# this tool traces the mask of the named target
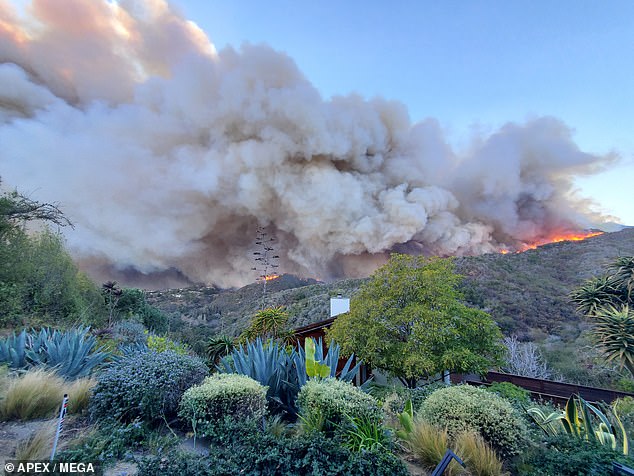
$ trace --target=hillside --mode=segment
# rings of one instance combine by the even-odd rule
[[[468,301],[490,312],[505,332],[530,337],[538,330],[558,334],[569,324],[579,320],[567,296],[571,290],[590,277],[601,273],[604,266],[616,256],[634,254],[634,228],[628,228],[621,231],[609,233],[578,242],[555,243],[517,254],[493,254],[471,257],[456,258],[456,268],[465,278],[463,290]],[[262,284],[252,284],[236,290],[222,290],[212,287],[199,286],[148,293],[148,302],[170,315],[179,317],[189,324],[204,324],[219,332],[237,334],[246,326],[250,318],[260,305],[262,297]],[[284,275],[267,284],[266,306],[286,305],[291,315],[290,325],[296,327],[329,318],[329,297],[339,293],[351,297],[364,280],[351,279],[326,283]]]

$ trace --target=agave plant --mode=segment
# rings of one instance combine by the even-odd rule
[[[268,387],[267,394],[267,399],[274,413],[280,412],[294,416],[298,413],[295,402],[299,388],[293,368],[295,350],[289,354],[280,344],[274,341],[269,341],[266,345],[259,337],[255,341],[241,345],[228,356],[221,359],[217,368],[219,372],[228,373],[236,373],[246,375]]]
[[[622,423],[615,409],[602,404],[603,412],[599,407],[588,402],[578,395],[571,395],[563,411],[556,411],[546,415],[540,408],[531,408],[526,411],[546,434],[552,436],[566,433],[578,438],[594,441],[610,447],[616,451],[617,447],[624,455],[629,455],[629,444],[627,435]]]
[[[31,337],[24,329],[17,337],[14,332],[10,337],[0,340],[0,363],[7,363],[10,369],[17,370],[28,368],[28,363],[26,360],[26,351],[30,343]]]
[[[66,332],[54,331],[45,328],[37,332],[33,330],[29,333],[25,329],[17,336],[13,335],[0,342],[0,362],[6,362],[12,370],[20,370],[38,366],[53,368],[62,376],[69,379],[77,379],[88,375],[94,367],[103,362],[109,354],[95,350],[96,340],[94,336],[87,336],[89,328],[80,327]]]
[[[273,413],[281,412],[293,419],[297,414],[296,398],[300,388],[307,382],[309,375],[306,370],[312,366],[311,377],[316,378],[318,368],[320,377],[334,377],[347,381],[352,381],[359,370],[361,363],[352,366],[353,357],[349,358],[341,372],[337,376],[337,366],[339,359],[339,346],[333,342],[328,352],[324,356],[321,338],[316,344],[314,340],[309,339],[309,358],[307,359],[306,352],[299,344],[296,350],[288,350],[278,342],[270,341],[265,344],[259,337],[252,341],[240,346],[227,356],[221,359],[217,366],[218,372],[229,373],[237,373],[249,376],[268,387],[267,397]]]
[[[69,379],[75,379],[88,376],[95,367],[103,362],[108,356],[106,352],[95,351],[96,337],[87,335],[90,328],[79,327],[63,333],[57,330],[51,331],[43,328],[38,335],[33,339],[33,343],[30,349],[26,351],[26,358],[33,367],[41,365],[53,368],[62,376]]]
[[[316,342],[311,338],[305,340],[306,349],[314,348],[314,353],[311,357],[314,361],[330,368],[327,377],[338,378],[345,381],[352,381],[356,376],[359,371],[362,362],[359,362],[353,366],[354,354],[349,357],[341,371],[337,375],[337,369],[339,361],[340,346],[332,340],[326,354],[323,353],[323,346],[321,338]],[[307,371],[309,365],[307,359],[307,351],[299,345],[294,357],[298,383],[300,387],[304,385],[310,376]]]

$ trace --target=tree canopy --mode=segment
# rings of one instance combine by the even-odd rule
[[[414,386],[419,379],[428,378],[443,371],[470,372],[485,373],[490,367],[499,363],[503,352],[501,332],[490,316],[484,311],[469,307],[461,301],[462,296],[457,289],[461,277],[455,273],[452,259],[431,258],[394,254],[386,265],[378,269],[351,302],[351,311],[337,318],[328,332],[327,339],[333,338],[347,355],[354,353],[367,364],[400,379],[405,385]]]
[[[24,221],[41,220],[62,226],[71,224],[56,205],[37,203],[15,191],[0,195],[0,327],[12,327],[24,324],[27,320],[31,324],[43,324],[66,325],[73,323],[91,324],[99,321],[103,314],[103,301],[95,286],[86,275],[79,270],[66,250],[61,236],[46,229],[38,233],[27,233],[21,225]]]
[[[607,268],[609,272],[603,276],[597,277],[586,282],[571,293],[571,300],[577,304],[577,311],[589,317],[593,325],[592,334],[596,345],[608,361],[615,361],[628,369],[634,377],[634,256],[617,257]]]

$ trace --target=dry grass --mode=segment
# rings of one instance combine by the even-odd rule
[[[19,442],[15,451],[15,459],[19,461],[49,459],[52,450],[53,440],[56,429],[56,420],[53,419],[42,423],[42,427],[36,432],[26,439]]]
[[[97,382],[95,379],[85,378],[76,380],[66,385],[66,392],[69,397],[68,412],[72,414],[82,413],[87,409],[91,393]]]
[[[508,475],[503,470],[503,464],[495,453],[479,435],[469,432],[465,432],[458,435],[455,442],[456,453],[465,463],[469,473],[474,476],[499,476]]]
[[[449,447],[449,438],[446,430],[438,428],[423,421],[419,420],[415,422],[413,431],[409,434],[406,443],[407,447],[421,464],[427,468],[435,468],[442,459],[446,451]],[[443,473],[447,476],[453,476],[461,473],[463,469],[457,462],[453,461]]]
[[[64,380],[57,376],[54,372],[41,370],[32,370],[18,377],[10,378],[6,390],[4,398],[0,403],[0,416],[6,420],[14,419],[27,420],[42,418],[50,418],[54,416],[61,403],[64,392]]]
[[[18,376],[8,378],[4,387],[3,397],[0,401],[0,418],[4,420],[31,420],[41,418],[53,418],[59,410],[64,393],[69,393],[69,404],[68,409],[69,413],[79,413],[86,409],[91,391],[96,383],[93,379],[80,379],[73,382],[67,382],[52,371],[35,369]]]

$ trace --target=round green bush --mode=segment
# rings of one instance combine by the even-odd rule
[[[300,411],[300,416],[309,420],[322,415],[326,422],[326,429],[335,429],[339,424],[347,422],[346,414],[352,418],[359,418],[378,423],[383,419],[383,413],[377,400],[351,384],[351,383],[331,378],[320,380],[309,380],[301,389],[298,395],[297,401]]]
[[[528,391],[509,382],[498,382],[486,387],[486,390],[497,394],[515,405],[521,406],[530,404],[530,394]]]
[[[161,352],[148,351],[124,356],[113,362],[98,376],[98,381],[90,401],[90,411],[93,419],[111,419],[128,422],[138,418],[150,422],[175,415],[183,393],[192,386],[200,383],[208,373],[208,368],[200,358],[175,353],[171,351]]]
[[[209,435],[219,426],[224,426],[224,422],[234,420],[242,422],[246,420],[258,420],[265,416],[267,408],[266,392],[267,388],[248,376],[236,374],[215,374],[205,379],[202,384],[189,388],[184,394],[180,403],[179,416],[191,424],[202,435]]]
[[[527,429],[524,422],[509,402],[496,394],[468,385],[458,385],[438,390],[431,394],[423,403],[418,414],[426,421],[439,427],[446,427],[450,437],[455,438],[461,431],[474,431],[479,433],[499,454],[504,459],[521,453],[526,443]]]

